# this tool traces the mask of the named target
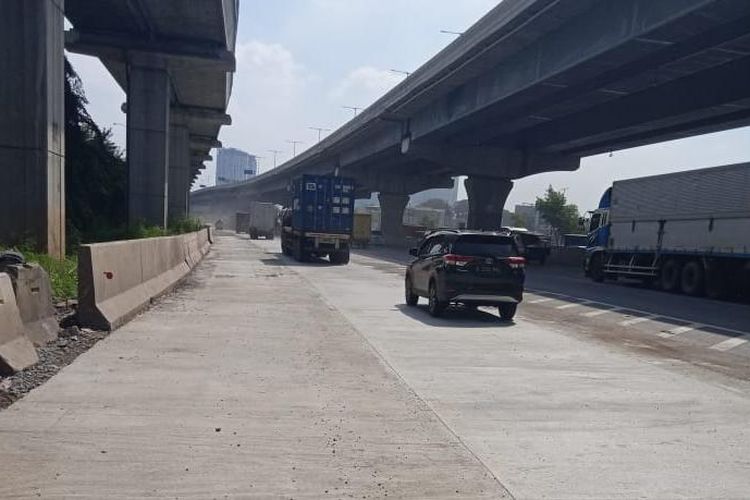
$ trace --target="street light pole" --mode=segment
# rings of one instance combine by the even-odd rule
[[[320,143],[321,139],[322,132],[329,132],[332,130],[331,129],[316,127],[307,127],[311,130],[317,131],[318,133],[318,143]]]
[[[293,140],[288,140],[285,142],[292,144],[293,146],[293,157],[296,157],[296,146],[299,144],[305,144],[301,141]]]
[[[358,113],[358,112],[362,111],[363,108],[350,106],[342,106],[342,108],[352,110],[354,113],[354,117],[356,117]]]
[[[277,166],[277,155],[283,152],[284,151],[271,149],[267,151],[271,152],[273,155],[273,160],[274,170]]]

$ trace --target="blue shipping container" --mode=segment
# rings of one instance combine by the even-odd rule
[[[351,234],[353,226],[354,198],[355,184],[353,179],[341,177],[314,175],[305,175],[292,181],[291,188],[293,197],[292,208],[293,212],[292,225],[295,230],[310,232],[343,233]]]

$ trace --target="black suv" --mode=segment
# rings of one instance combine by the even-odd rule
[[[429,301],[429,313],[438,317],[452,303],[459,303],[469,307],[486,306],[497,306],[501,317],[506,320],[513,319],[517,306],[522,300],[525,276],[525,259],[520,256],[518,238],[506,232],[500,233],[461,231],[439,231],[427,235],[418,248],[411,249],[410,254],[417,258],[406,268],[405,283],[405,298],[408,305],[416,305],[420,296],[428,297]]]

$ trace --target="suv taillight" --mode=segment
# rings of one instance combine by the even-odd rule
[[[448,265],[460,267],[464,267],[475,259],[469,256],[464,256],[452,254],[447,254],[442,257],[447,266]]]
[[[523,257],[507,257],[506,261],[511,269],[522,269],[524,268],[526,263],[526,259]]]

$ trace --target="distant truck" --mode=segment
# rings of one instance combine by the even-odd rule
[[[282,252],[298,261],[307,261],[312,257],[328,257],[333,264],[345,264],[349,262],[353,228],[354,196],[355,183],[352,179],[334,176],[306,175],[291,182],[290,189],[292,197],[291,207],[282,211],[282,229],[281,240]]]
[[[237,212],[235,215],[235,232],[239,234],[240,233],[246,233],[248,232],[250,216],[247,212]]]
[[[255,202],[251,202],[249,211],[248,224],[248,231],[250,238],[256,240],[263,236],[268,240],[273,240],[276,228],[278,213],[277,205],[271,203]]]
[[[597,209],[591,212],[584,269],[587,275],[600,282],[608,278],[636,278],[665,290],[697,296],[705,294],[712,298],[750,293],[750,163],[745,163],[614,182],[604,194]]]

